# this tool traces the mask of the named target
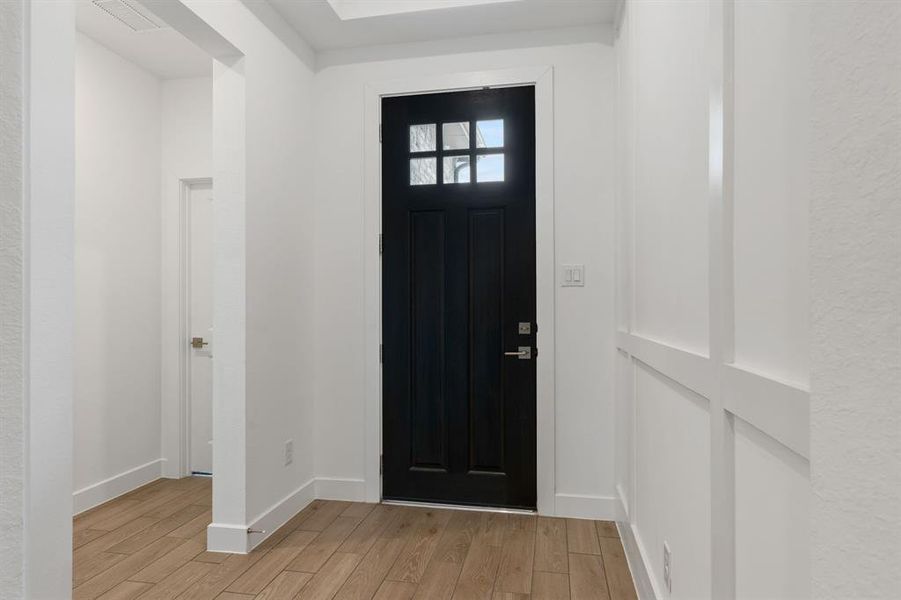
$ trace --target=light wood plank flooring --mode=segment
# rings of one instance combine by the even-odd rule
[[[206,528],[211,516],[211,486],[208,478],[157,481],[74,518],[74,598],[112,600],[208,599],[227,600],[452,600],[635,600],[636,594],[615,526],[609,522],[316,500],[247,556],[205,552]]]

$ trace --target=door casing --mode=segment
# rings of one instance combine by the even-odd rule
[[[208,177],[184,178],[179,180],[178,233],[178,288],[177,292],[178,312],[178,339],[184,342],[178,346],[178,397],[179,415],[178,442],[179,447],[178,470],[180,478],[191,475],[190,453],[191,419],[191,350],[187,343],[191,336],[190,273],[190,206],[192,189],[198,187],[213,186],[213,179]]]
[[[365,96],[365,137],[364,212],[365,366],[365,477],[354,496],[369,502],[379,502],[381,498],[381,473],[382,387],[380,353],[382,326],[380,233],[382,229],[381,208],[381,145],[380,140],[381,98],[389,96],[472,90],[480,88],[531,85],[535,86],[536,152],[535,160],[536,174],[536,257],[537,347],[540,351],[537,367],[536,407],[537,411],[537,511],[551,516],[556,513],[555,464],[555,277],[553,137],[553,68],[546,66],[535,67],[419,77],[367,85]]]

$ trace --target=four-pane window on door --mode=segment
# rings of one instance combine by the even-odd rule
[[[482,120],[416,124],[409,127],[409,154],[410,185],[445,185],[504,182],[506,178],[504,154],[505,142],[503,118]]]

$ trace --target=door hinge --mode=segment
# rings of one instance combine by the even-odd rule
[[[383,234],[379,234],[378,242],[379,246],[379,255],[383,254],[384,246],[383,238]]]
[[[384,456],[382,455],[380,455],[380,475],[384,473]]]
[[[383,137],[383,130],[381,122],[379,125],[379,141],[381,144]]]
[[[379,349],[379,361],[381,365],[383,362],[383,344],[380,344]]]

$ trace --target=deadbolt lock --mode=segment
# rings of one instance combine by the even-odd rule
[[[521,335],[531,335],[531,322],[518,322],[518,333]]]
[[[201,349],[209,343],[205,342],[202,337],[192,337],[191,344],[192,348],[197,349]]]

